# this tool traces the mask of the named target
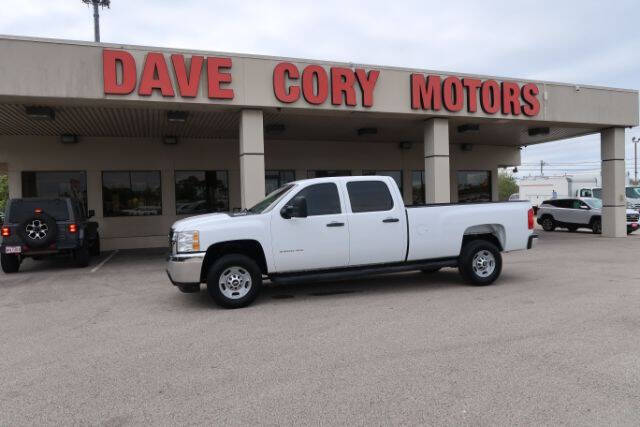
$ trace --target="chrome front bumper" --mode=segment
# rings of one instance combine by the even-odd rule
[[[192,285],[200,283],[201,271],[205,253],[197,253],[195,254],[180,254],[176,255],[172,254],[168,256],[166,270],[170,280],[174,285],[179,286]]]

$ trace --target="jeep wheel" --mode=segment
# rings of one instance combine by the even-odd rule
[[[492,243],[485,240],[473,240],[466,244],[462,249],[459,259],[459,270],[464,279],[471,284],[480,286],[492,284],[499,276],[501,272],[502,262],[501,255],[497,247]]]
[[[545,231],[554,231],[556,227],[556,225],[554,219],[550,216],[545,216],[542,220],[542,226]]]
[[[0,262],[3,272],[9,274],[18,272],[21,263],[21,259],[18,255],[10,254],[0,254]]]
[[[594,234],[601,234],[602,230],[602,228],[601,219],[597,219],[593,220],[591,227]]]
[[[233,254],[223,256],[211,266],[208,274],[207,283],[207,290],[212,299],[219,305],[226,308],[236,308],[245,307],[255,300],[262,286],[262,273],[255,261],[247,256]]]
[[[76,266],[80,268],[83,268],[88,266],[90,262],[90,251],[88,245],[86,241],[84,241],[81,247],[74,250],[73,254]]]
[[[93,256],[99,256],[101,252],[100,242],[100,238],[99,234],[96,234],[96,237],[92,242],[90,246],[90,255]]]

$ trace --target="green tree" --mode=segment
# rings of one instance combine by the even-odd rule
[[[498,175],[499,200],[507,200],[511,195],[519,192],[519,188],[513,175],[505,171],[506,172],[500,172]]]

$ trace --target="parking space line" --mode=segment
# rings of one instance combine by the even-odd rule
[[[97,271],[120,251],[116,249],[106,258],[91,270],[91,273],[95,273]]]

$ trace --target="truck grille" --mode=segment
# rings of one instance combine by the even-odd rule
[[[627,222],[636,222],[639,220],[640,216],[640,214],[627,214]]]
[[[170,249],[172,246],[172,237],[173,239],[174,230],[171,228],[168,235],[168,242]]]

